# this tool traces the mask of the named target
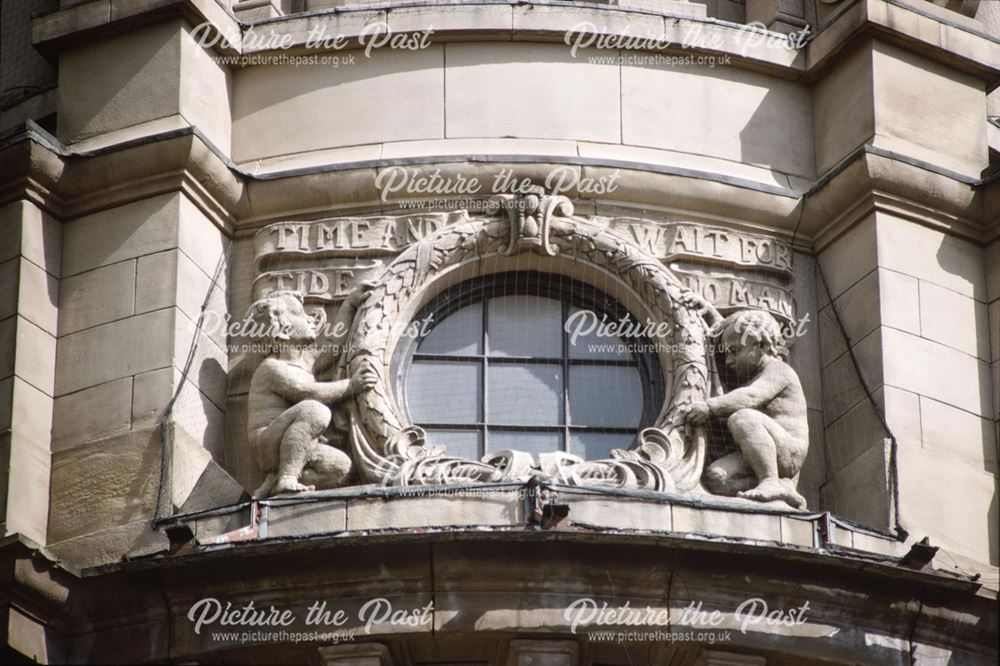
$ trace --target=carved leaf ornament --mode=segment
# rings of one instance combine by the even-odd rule
[[[349,374],[368,363],[377,370],[379,381],[373,389],[355,396],[350,407],[350,444],[361,481],[389,485],[428,485],[522,481],[539,474],[562,484],[684,492],[698,488],[707,451],[705,430],[685,424],[684,414],[692,402],[705,400],[709,385],[706,354],[706,328],[700,316],[681,301],[682,283],[657,258],[601,226],[573,214],[573,205],[566,197],[546,195],[540,191],[523,195],[505,195],[494,199],[487,215],[441,229],[405,249],[388,265],[358,309],[352,328],[346,361]],[[650,320],[673,324],[658,353],[668,391],[653,426],[642,430],[630,450],[614,450],[609,459],[588,460],[563,452],[542,453],[537,462],[529,453],[507,450],[491,453],[479,461],[448,456],[429,439],[422,428],[406,423],[389,379],[390,365],[402,331],[438,282],[451,272],[493,259],[527,252],[537,255],[544,270],[546,260],[571,259],[591,274],[616,281],[646,306]]]

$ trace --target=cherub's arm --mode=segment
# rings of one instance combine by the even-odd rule
[[[745,386],[733,390],[723,395],[707,399],[706,402],[711,413],[718,416],[727,416],[741,409],[748,408],[759,408],[767,404],[787,387],[788,379],[780,364],[768,364],[760,374],[755,379]]]
[[[369,366],[359,369],[351,378],[332,382],[316,381],[301,369],[276,361],[271,365],[270,380],[270,388],[287,400],[294,403],[310,399],[319,401],[325,404],[332,404],[358,392],[373,387],[377,380],[375,370]]]
[[[332,334],[323,345],[324,349],[316,359],[313,366],[316,374],[321,373],[334,365],[344,351],[343,346],[348,336],[357,308],[373,286],[372,282],[365,281],[359,284],[343,301],[332,324]]]
[[[681,300],[687,305],[697,311],[700,316],[704,319],[710,328],[713,328],[723,321],[723,317],[714,306],[710,303],[705,298],[689,289],[683,289],[681,296]]]

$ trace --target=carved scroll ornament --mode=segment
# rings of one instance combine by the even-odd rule
[[[400,485],[514,481],[540,474],[562,483],[683,492],[699,488],[707,449],[705,430],[684,421],[691,404],[707,399],[709,382],[705,350],[706,326],[698,312],[683,301],[684,285],[655,257],[602,226],[573,215],[573,206],[566,198],[534,193],[497,198],[493,210],[504,215],[474,219],[443,228],[410,246],[389,263],[358,307],[346,356],[348,375],[373,366],[379,376],[372,389],[357,395],[351,400],[350,437],[355,466],[363,482]],[[530,252],[541,256],[569,258],[598,275],[619,281],[647,305],[652,320],[673,323],[666,341],[673,353],[661,359],[668,390],[653,426],[640,432],[631,450],[614,450],[609,459],[588,461],[561,451],[542,455],[537,463],[528,453],[501,450],[478,461],[453,457],[434,447],[420,427],[406,423],[387,376],[400,328],[430,285],[450,272],[474,263],[519,252]]]

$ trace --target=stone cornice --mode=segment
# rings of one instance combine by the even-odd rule
[[[747,46],[747,27],[719,20],[558,0],[545,0],[527,5],[510,2],[445,3],[393,2],[290,15],[257,22],[251,31],[213,0],[150,0],[139,3],[122,0],[92,0],[40,17],[33,24],[33,42],[47,53],[118,31],[124,26],[156,21],[170,14],[186,17],[193,26],[205,22],[216,34],[231,36],[230,43],[218,40],[217,50],[246,56],[274,52],[273,39],[286,39],[290,53],[304,46],[312,29],[322,26],[325,35],[342,35],[346,47],[359,46],[366,25],[383,22],[394,34],[417,33],[433,25],[432,41],[482,39],[563,42],[568,29],[585,21],[594,24],[606,35],[656,38],[670,44],[666,50],[676,50],[693,28],[700,31],[694,51],[731,56],[733,64],[791,79],[811,81],[821,76],[828,64],[853,43],[875,36],[980,78],[990,90],[1000,83],[1000,40],[975,27],[978,23],[958,14],[906,0],[858,0],[812,37],[803,49],[788,49],[781,45],[786,36],[768,32],[768,41]]]
[[[89,152],[71,152],[30,121],[23,131],[0,142],[0,202],[26,197],[58,219],[70,219],[166,192],[183,191],[223,230],[231,235],[236,213],[241,210],[241,199],[245,194],[242,174],[195,129],[183,128]]]
[[[626,209],[652,218],[681,214],[744,227],[768,228],[797,238],[799,246],[823,245],[870,211],[879,208],[984,244],[996,239],[1000,217],[1000,180],[974,181],[954,173],[870,146],[862,146],[804,191],[775,187],[712,172],[609,160],[523,155],[484,155],[356,162],[256,175],[237,167],[195,129],[182,128],[84,153],[71,152],[31,122],[24,130],[0,140],[0,204],[25,197],[64,221],[161,193],[182,191],[229,235],[240,229],[254,228],[279,220],[399,210],[398,200],[381,201],[375,181],[380,169],[401,165],[426,174],[437,170],[442,177],[475,176],[488,183],[503,169],[513,169],[521,176],[541,181],[556,166],[569,166],[583,178],[602,178],[619,171],[618,188],[612,196],[598,197],[572,190],[565,194],[577,202],[579,212],[603,214],[607,209]]]
[[[958,14],[913,0],[858,0],[829,24],[824,26],[808,44],[806,50],[807,58],[805,66],[806,80],[815,80],[822,76],[828,64],[853,44],[871,37],[889,42],[972,75],[984,81],[989,91],[1000,83],[1000,39],[971,26],[978,23]]]
[[[196,636],[186,615],[193,603],[209,596],[239,605],[252,600],[295,610],[300,618],[307,605],[321,600],[354,616],[357,605],[374,596],[385,596],[398,606],[435,598],[436,631],[453,636],[467,631],[504,632],[516,618],[480,612],[497,608],[496,598],[515,600],[520,613],[533,613],[532,633],[543,636],[567,632],[563,609],[581,596],[682,608],[697,601],[729,613],[745,599],[760,597],[788,608],[811,603],[801,631],[770,632],[763,627],[745,633],[733,632],[733,646],[772,650],[776,644],[789,653],[849,661],[877,656],[865,637],[876,635],[898,636],[900,617],[905,618],[909,640],[985,655],[995,653],[995,596],[967,581],[905,569],[888,562],[862,562],[834,551],[820,553],[666,536],[553,532],[455,532],[371,535],[355,539],[330,537],[220,546],[215,552],[124,563],[79,577],[65,575],[22,544],[0,546],[0,561],[14,601],[0,605],[25,609],[23,599],[55,596],[32,610],[33,620],[65,634],[66,661],[100,663],[114,653],[120,661],[192,658],[226,649],[206,631]],[[389,642],[414,631],[401,627],[371,636]],[[399,582],[395,587],[372,589],[370,580],[381,574]],[[246,579],[260,580],[268,591],[265,598],[246,586]],[[934,597],[933,609],[927,612],[919,601],[927,595]],[[614,567],[613,581],[594,573]],[[123,644],[120,637],[126,628],[131,639]],[[836,641],[829,640],[830,630],[840,633]]]

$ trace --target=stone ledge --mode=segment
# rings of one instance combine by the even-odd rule
[[[829,547],[842,553],[848,550],[866,558],[893,559],[903,556],[908,548],[902,541],[824,514],[801,512],[729,498],[662,498],[629,496],[584,489],[562,489],[554,495],[555,501],[571,506],[568,520],[555,527],[553,531],[586,534],[656,535],[738,542],[823,552]],[[532,530],[539,528],[526,520],[524,487],[506,484],[494,487],[358,488],[265,499],[259,529],[232,541],[259,541],[332,535],[347,537],[376,533]],[[250,513],[242,504],[229,513],[217,511],[210,516],[175,519],[191,524],[200,541],[249,528]],[[405,496],[423,490],[425,496]],[[823,529],[829,532],[826,542]]]
[[[740,624],[733,610],[746,599],[761,598],[772,608],[793,609],[810,602],[803,622],[787,628],[760,623],[743,633],[737,625],[727,649],[772,650],[841,663],[884,663],[926,645],[949,649],[961,663],[995,663],[996,600],[968,581],[819,553],[790,553],[743,545],[681,539],[664,541],[608,535],[600,539],[580,534],[464,534],[448,539],[419,534],[383,538],[331,539],[221,548],[194,556],[156,557],[78,573],[64,570],[35,545],[0,542],[0,562],[15,586],[12,607],[31,600],[34,616],[63,628],[73,637],[70,663],[103,663],[125,650],[129,660],[227,660],[209,632],[195,634],[186,615],[194,602],[207,597],[231,601],[236,608],[250,602],[290,609],[301,622],[309,606],[321,599],[332,612],[343,608],[349,618],[344,631],[364,632],[364,625],[354,620],[362,603],[378,595],[399,609],[420,609],[433,599],[430,621],[421,636],[463,640],[514,630],[522,638],[583,640],[583,624],[572,638],[564,610],[583,597],[617,608],[629,601],[631,607],[670,610],[674,626],[689,627],[682,611],[699,601],[705,611],[720,610],[726,627]],[[391,644],[415,636],[412,626],[376,627],[365,639]],[[266,647],[264,642],[251,641],[245,648]],[[920,597],[933,598],[933,605],[919,604]]]
[[[32,127],[0,144],[10,185],[0,191],[0,203],[26,197],[59,218],[71,219],[165,192],[183,191],[224,233],[233,234],[234,223],[249,229],[269,222],[322,212],[326,215],[351,215],[386,209],[373,183],[379,168],[390,164],[379,160],[330,163],[259,176],[242,171],[209,144],[196,130],[186,129],[107,147],[70,161],[68,151]],[[861,151],[821,178],[808,192],[798,238],[822,248],[872,209],[885,209],[931,227],[983,243],[1000,232],[1000,227],[988,228],[1000,206],[1000,179],[980,187],[892,158]],[[746,189],[747,183],[720,175],[709,181],[707,173],[665,169],[653,173],[639,165],[577,159],[588,178],[605,175],[618,168],[626,171],[614,206],[647,210],[665,205],[674,209],[703,210],[709,203],[719,214],[751,224],[763,224],[792,232],[800,216],[796,189],[781,192]],[[528,178],[567,161],[538,156],[495,156],[478,156],[474,162],[436,157],[408,160],[405,165],[422,171],[440,170],[442,178],[476,175],[489,179],[502,169],[514,169]],[[101,185],[108,164],[113,161],[122,170],[114,188]],[[847,202],[859,203],[839,217]],[[606,203],[592,199],[600,209]],[[939,211],[929,215],[929,206]]]

